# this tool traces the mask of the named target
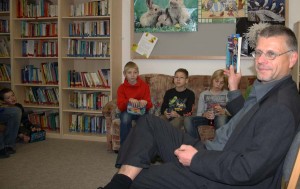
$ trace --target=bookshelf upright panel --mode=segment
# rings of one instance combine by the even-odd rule
[[[300,58],[298,58],[298,61],[294,67],[293,66],[292,72],[292,76],[294,80],[297,84],[298,89],[299,91],[300,83]],[[300,55],[300,21],[299,21],[294,24],[294,31],[296,34],[298,42],[298,51]]]
[[[10,0],[0,0],[1,5],[0,10],[0,88],[7,87],[7,88],[11,88],[11,46],[10,42],[11,36],[10,30],[11,10],[10,6],[11,4]]]

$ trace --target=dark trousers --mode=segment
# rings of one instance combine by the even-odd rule
[[[136,127],[131,129],[131,131],[121,147],[119,153],[115,167],[119,167],[123,164],[144,168],[134,181],[131,187],[133,189],[141,189],[145,188],[156,189],[173,189],[177,188],[194,189],[205,188],[206,179],[191,172],[188,167],[186,167],[179,163],[178,159],[174,154],[175,149],[179,148],[183,144],[192,145],[199,150],[204,150],[203,144],[199,140],[192,137],[173,127],[169,122],[152,115],[144,115],[138,121]],[[164,162],[162,165],[151,165],[151,160],[155,155],[159,155]]]

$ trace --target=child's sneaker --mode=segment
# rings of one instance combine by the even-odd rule
[[[0,150],[0,159],[7,158],[10,156],[6,151],[4,147],[3,149]]]
[[[15,154],[16,153],[16,149],[15,151],[12,147],[5,147],[5,149],[6,153],[10,155],[11,154]]]

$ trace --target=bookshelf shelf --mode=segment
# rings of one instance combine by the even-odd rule
[[[16,38],[13,40],[58,40],[58,37],[21,37],[20,38]]]
[[[100,39],[104,40],[108,40],[111,38],[109,36],[99,37],[93,37],[83,36],[80,36],[76,37],[62,37],[62,39],[81,39],[96,40],[102,40]]]
[[[59,106],[50,105],[36,104],[31,104],[23,103],[23,107],[26,108],[42,109],[54,109],[58,110],[59,108]]]
[[[64,90],[68,90],[75,91],[73,90],[80,91],[98,91],[105,92],[109,92],[112,90],[109,88],[88,88],[74,87],[69,87],[65,88],[61,88]]]
[[[25,86],[30,87],[30,86],[45,87],[59,87],[59,85],[57,84],[41,84],[27,83],[15,83],[15,86]]]
[[[76,16],[72,17],[68,16],[66,17],[62,17],[62,19],[77,20],[91,20],[106,19],[110,19],[110,16]]]
[[[45,60],[43,59],[50,59],[48,60],[52,59],[56,59],[57,61],[58,57],[41,57],[43,56],[39,57],[35,57],[29,56],[28,57],[18,56],[19,57],[14,57],[14,59],[37,59],[37,60],[41,59]]]
[[[1,81],[0,79],[0,83],[3,84],[10,84],[12,82],[10,81]]]
[[[35,18],[29,17],[25,17],[21,18],[15,18],[12,20],[17,21],[49,21],[54,20],[52,21],[58,20],[58,17],[33,17]]]
[[[102,111],[100,110],[92,110],[78,109],[64,109],[63,112],[79,113],[83,113],[94,114],[102,114]]]
[[[77,60],[110,60],[110,57],[62,57],[62,59]],[[84,64],[83,62],[82,64]]]
[[[10,12],[11,11],[0,11],[0,16],[9,16]]]

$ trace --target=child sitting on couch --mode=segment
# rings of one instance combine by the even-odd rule
[[[22,113],[21,124],[19,128],[18,137],[19,139],[25,143],[28,143],[30,140],[31,132],[33,132],[38,130],[41,128],[38,128],[31,123],[28,118],[28,114],[25,112],[23,107],[21,104],[17,103],[17,101],[16,97],[14,93],[11,89],[7,88],[2,88],[4,89],[0,90],[0,100],[1,100],[6,104],[10,106],[15,106],[21,109]]]
[[[193,91],[187,88],[186,87],[186,86],[188,82],[188,75],[189,75],[187,70],[182,68],[180,68],[175,71],[174,79],[173,81],[175,85],[175,87],[166,91],[161,108],[161,117],[170,121],[173,126],[179,129],[183,129],[183,126],[185,117],[191,116],[192,114],[193,106],[195,102],[195,95]]]
[[[132,107],[136,109],[139,108],[144,108],[147,112],[152,106],[149,87],[139,76],[139,71],[138,67],[135,63],[130,61],[125,65],[123,73],[125,78],[124,83],[120,85],[117,91],[117,105],[119,110],[121,111],[120,116],[120,144],[122,145],[126,138],[132,126],[132,120],[136,120],[141,116],[136,114],[132,111],[128,109],[128,106]]]

